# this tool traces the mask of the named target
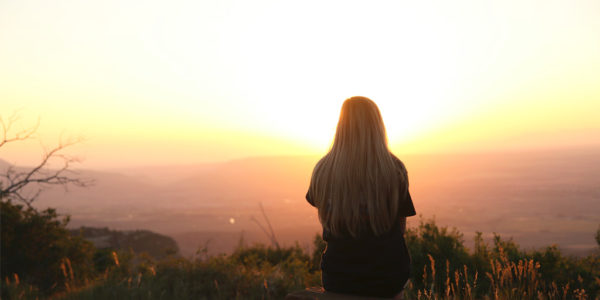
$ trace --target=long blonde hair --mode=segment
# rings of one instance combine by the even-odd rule
[[[409,187],[404,164],[389,151],[385,127],[379,109],[373,101],[366,97],[356,96],[345,100],[342,107],[333,144],[330,150],[316,165],[312,173],[309,194],[318,210],[320,220],[324,228],[337,236],[349,235],[357,238],[368,231],[378,235],[382,234],[391,229],[398,214],[398,210],[404,194]]]

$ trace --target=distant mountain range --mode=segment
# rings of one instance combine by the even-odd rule
[[[69,188],[68,192],[58,188],[45,191],[36,202],[37,207],[56,207],[60,213],[71,214],[72,227],[87,226],[107,227],[124,230],[147,229],[175,237],[185,256],[210,241],[211,252],[231,251],[243,233],[248,243],[267,241],[254,220],[264,222],[258,204],[262,203],[278,237],[283,244],[298,241],[307,245],[320,228],[315,209],[304,201],[312,170],[319,157],[313,156],[284,156],[278,157],[258,157],[201,165],[153,166],[106,171],[80,170],[79,176],[95,179],[95,185],[89,188]],[[512,236],[522,247],[540,247],[556,243],[566,251],[576,254],[588,252],[597,247],[593,236],[600,222],[600,148],[529,152],[460,154],[398,155],[406,164],[409,174],[411,191],[417,212],[425,218],[435,217],[438,224],[457,228],[463,232],[468,245],[475,231],[482,231],[487,239],[495,232],[507,237]],[[409,225],[418,222],[419,217],[409,218]],[[6,162],[0,161],[0,172],[7,167]]]

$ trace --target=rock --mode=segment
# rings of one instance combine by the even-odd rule
[[[327,292],[321,287],[312,287],[304,290],[296,291],[289,293],[285,298],[285,300],[369,300],[388,299],[390,298],[369,297],[352,295]],[[394,298],[395,300],[404,299],[401,292],[401,297]]]

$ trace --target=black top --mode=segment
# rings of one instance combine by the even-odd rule
[[[404,238],[405,217],[417,215],[410,194],[407,190],[400,205],[398,218],[390,231],[380,236],[368,235],[359,238],[343,237],[336,237],[326,230],[323,230],[323,238],[327,243],[327,247],[322,256],[321,265],[323,286],[327,291],[368,296],[387,297],[392,297],[401,291],[410,275],[410,256]],[[307,192],[306,199],[311,205],[316,206]]]

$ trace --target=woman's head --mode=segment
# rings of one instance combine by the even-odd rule
[[[312,175],[309,193],[319,210],[319,218],[324,227],[336,235],[347,235],[358,236],[368,231],[381,234],[390,229],[396,219],[401,195],[407,191],[408,184],[404,165],[388,150],[386,131],[378,108],[372,100],[358,96],[347,99],[342,107],[333,145],[330,150],[316,165]]]
[[[355,96],[345,100],[342,107],[338,123],[332,151],[350,151],[359,148],[366,147],[373,147],[384,148],[387,152],[387,139],[385,127],[379,110],[377,106],[371,99],[360,96]]]

